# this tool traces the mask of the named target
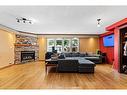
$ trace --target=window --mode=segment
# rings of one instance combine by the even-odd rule
[[[71,43],[72,45],[72,52],[78,52],[79,50],[79,39],[75,38],[73,38]]]
[[[55,44],[55,49],[56,49],[58,53],[61,53],[63,48],[63,39],[56,39],[55,42],[56,46]]]
[[[48,39],[47,40],[47,51],[52,52],[52,47],[56,48],[54,49],[57,50],[58,53],[65,52],[79,52],[79,39],[77,38],[51,38],[53,39],[50,38]]]
[[[63,47],[63,52],[70,52],[71,50],[71,46],[70,48],[71,44],[70,46],[71,39],[64,39],[63,42],[64,42]]]
[[[52,52],[52,47],[55,47],[55,40],[53,39],[47,39],[47,51]]]

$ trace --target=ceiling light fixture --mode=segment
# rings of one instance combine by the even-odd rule
[[[29,23],[27,24],[32,24],[32,20],[27,19],[22,17],[18,18],[16,18],[17,22],[20,23],[27,23],[25,24]]]
[[[98,27],[102,26],[100,24],[101,19],[97,19],[97,27]]]
[[[20,22],[18,19],[17,22]]]

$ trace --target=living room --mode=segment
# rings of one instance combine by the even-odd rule
[[[127,89],[126,80],[127,69],[126,58],[126,26],[127,20],[126,15],[127,14],[121,11],[127,9],[127,6],[112,6],[108,7],[104,6],[0,6],[0,18],[2,18],[0,21],[0,44],[1,42],[0,51],[0,79],[1,89]],[[116,14],[119,17],[113,18]],[[109,14],[111,16],[103,16]],[[122,16],[117,14],[123,14]],[[117,11],[117,13],[114,12]]]

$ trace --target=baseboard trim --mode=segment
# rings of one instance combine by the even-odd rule
[[[0,70],[10,67],[16,64],[10,64],[12,65],[5,66],[0,68]]]
[[[11,67],[11,66],[16,65],[22,65],[20,63],[18,64],[13,64],[6,66],[0,68],[0,70]],[[40,61],[46,61],[44,60],[37,60]]]

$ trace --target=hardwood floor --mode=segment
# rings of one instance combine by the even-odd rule
[[[3,89],[127,89],[127,75],[123,74],[120,74],[113,70],[111,65],[105,64],[100,64],[96,65],[95,73],[93,74],[89,74],[71,73],[57,73],[56,74],[55,69],[52,68],[46,76],[45,71],[44,62],[38,61],[40,62],[36,62],[24,64],[18,65],[14,65],[10,67],[3,69],[0,70],[0,88]]]

